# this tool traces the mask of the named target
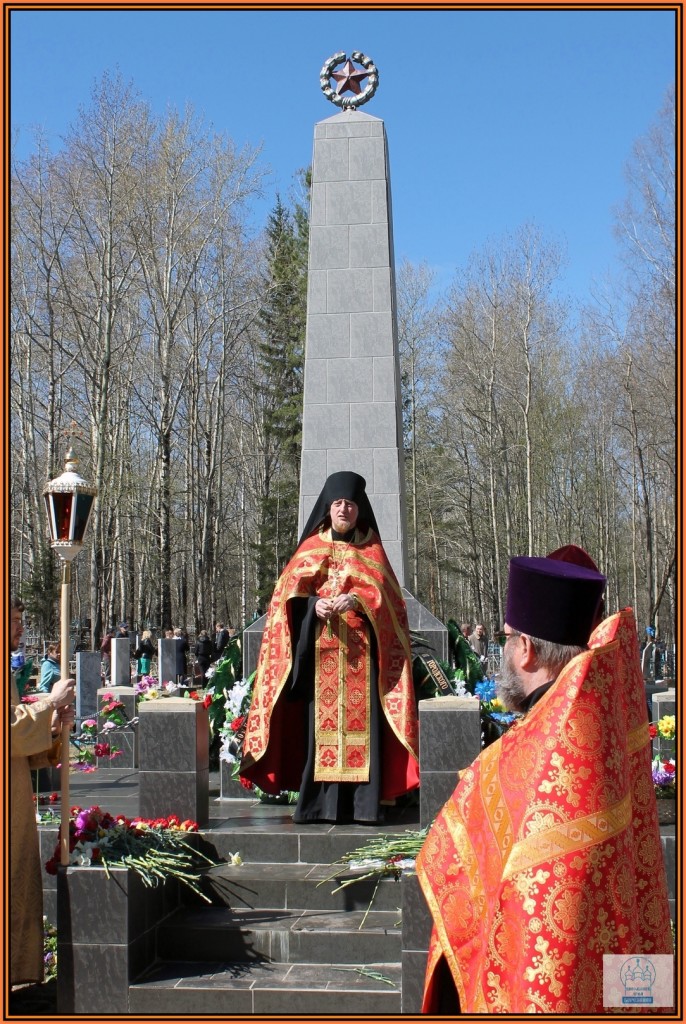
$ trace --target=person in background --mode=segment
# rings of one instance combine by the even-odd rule
[[[472,629],[470,622],[463,622],[460,626],[460,630],[462,634],[465,638],[469,642]]]
[[[215,628],[214,651],[214,660],[218,661],[222,658],[224,650],[229,640],[229,632],[226,628],[224,622],[217,622]]]
[[[643,678],[646,683],[650,682],[655,678],[654,673],[654,663],[656,646],[655,641],[655,629],[650,626],[645,629],[646,635],[646,639],[641,656],[641,665]]]
[[[183,631],[180,627],[176,627],[173,631],[172,638],[177,641],[175,674],[177,686],[183,684],[188,674],[187,661],[187,655],[190,649],[189,643]]]
[[[52,690],[54,683],[60,679],[61,675],[61,670],[60,657],[61,655],[59,643],[50,643],[47,648],[47,652],[41,663],[40,679],[37,687],[37,691],[43,693],[48,693]]]
[[[270,793],[300,791],[293,818],[296,823],[356,821],[365,825],[379,822],[382,801],[392,801],[418,786],[418,727],[412,675],[407,614],[402,593],[382,545],[363,477],[349,471],[331,474],[315,504],[295,552],[279,578],[268,610],[246,730],[240,775]]]
[[[134,656],[137,660],[137,673],[139,677],[144,676],[149,674],[152,659],[155,653],[155,649],[153,641],[151,630],[144,630],[141,636],[139,644],[134,653]]]
[[[467,638],[472,649],[479,657],[482,666],[486,666],[488,658],[488,638],[483,624],[477,624],[473,633]]]
[[[129,638],[129,633],[128,624],[125,622],[121,622],[118,624],[117,631],[115,637],[117,639],[125,639]]]
[[[109,682],[111,678],[111,642],[114,636],[114,631],[111,627],[106,632],[101,642],[100,648],[101,658],[101,663],[102,671],[105,681]]]
[[[74,720],[75,680],[57,680],[49,693],[40,694],[31,704],[22,704],[10,673],[10,756],[9,769],[10,801],[10,870],[8,923],[10,943],[10,985],[40,983],[44,980],[42,878],[39,845],[31,776],[31,770],[58,763],[60,757],[59,729],[69,730]],[[17,647],[23,632],[22,618],[23,604],[15,598],[11,607],[10,634],[12,647]]]
[[[603,1014],[603,954],[646,955],[673,953],[665,869],[651,771],[651,748],[633,612],[628,608],[597,622],[606,580],[601,572],[559,557],[517,557],[510,561],[499,694],[506,706],[524,716],[462,773],[456,789],[438,815],[416,860],[416,871],[433,919],[422,1012],[432,1014]]]
[[[197,636],[195,646],[195,659],[200,670],[201,675],[204,677],[212,662],[212,658],[214,651],[214,645],[206,629],[202,629]]]

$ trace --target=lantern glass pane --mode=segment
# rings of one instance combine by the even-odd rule
[[[54,493],[51,497],[53,504],[55,513],[56,535],[55,540],[60,541],[67,541],[71,540],[71,517],[73,494],[68,492],[64,493]]]
[[[74,540],[82,543],[87,525],[93,501],[93,496],[81,493],[76,495],[76,504],[74,530]]]

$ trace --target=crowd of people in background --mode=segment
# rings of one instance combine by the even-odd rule
[[[176,681],[184,680],[191,674],[199,675],[203,678],[212,664],[220,660],[229,641],[235,636],[236,630],[220,621],[216,623],[214,637],[210,637],[208,629],[200,629],[192,646],[185,630],[179,627],[165,629],[159,638],[177,640],[175,667]],[[157,654],[157,639],[150,628],[141,633],[136,646],[132,643],[131,657],[136,660],[136,670],[139,677],[150,674],[153,660]],[[123,622],[107,631],[100,645],[102,672],[106,680],[111,679],[111,643],[113,639],[132,639],[127,622]],[[193,664],[196,668],[193,674]]]

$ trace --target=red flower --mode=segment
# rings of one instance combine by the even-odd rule
[[[49,799],[49,803],[57,803],[60,799],[59,795],[55,792],[54,792],[50,794]]]
[[[212,695],[208,693],[205,696],[202,703],[204,708],[209,708],[209,707],[212,703]]]
[[[241,716],[236,718],[230,723],[230,727],[232,731],[236,732],[243,724],[246,716]]]
[[[657,726],[653,723],[649,723],[649,735],[651,739],[656,738],[658,733]]]
[[[180,823],[180,829],[189,832],[196,832],[200,830],[198,824],[190,819],[187,819]]]
[[[197,691],[193,690],[194,691],[190,691],[189,696],[192,699],[197,701],[200,700],[199,693],[198,695]]]
[[[96,743],[94,746],[94,753],[97,758],[109,756],[111,752],[109,743]]]
[[[666,773],[671,774],[675,774],[675,765],[667,761],[663,763],[663,769]]]
[[[247,790],[252,790],[254,787],[252,783],[247,779],[239,775],[239,781],[242,786]]]

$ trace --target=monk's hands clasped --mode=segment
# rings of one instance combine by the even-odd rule
[[[323,621],[328,621],[333,613],[333,601],[326,598],[320,598],[316,603],[315,608],[315,612],[318,618]]]
[[[345,612],[354,610],[357,606],[357,600],[352,593],[338,595],[333,602],[333,612],[336,614],[341,614]]]

